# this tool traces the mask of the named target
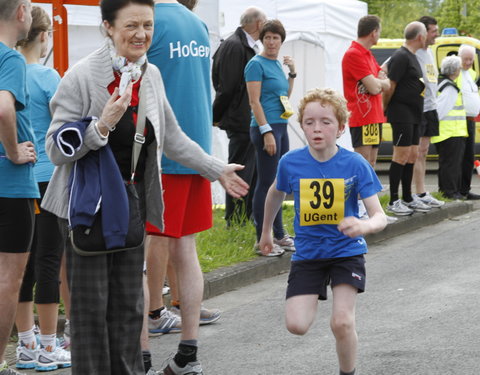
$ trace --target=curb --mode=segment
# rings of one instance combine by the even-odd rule
[[[275,276],[289,271],[291,254],[289,252],[280,257],[262,257],[235,265],[218,269],[208,273],[204,274],[204,299],[208,299],[233,290],[255,283],[263,279]],[[411,216],[398,218],[397,222],[390,224],[381,232],[365,236],[365,238],[368,244],[376,243],[403,234],[407,233],[422,227],[435,224],[446,219],[465,214],[474,210],[474,204],[470,202],[462,201],[447,202],[444,207],[432,209],[429,213],[415,213]]]

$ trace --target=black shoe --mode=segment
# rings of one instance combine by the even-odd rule
[[[464,200],[467,198],[461,194],[457,192],[458,193],[448,194],[444,193],[444,196],[449,199],[454,200]]]
[[[478,194],[473,193],[469,192],[465,197],[466,200],[480,200],[480,195]]]

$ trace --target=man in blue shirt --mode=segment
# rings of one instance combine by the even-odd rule
[[[39,197],[39,192],[33,173],[33,164],[36,160],[34,137],[26,109],[28,105],[28,93],[26,87],[26,64],[24,58],[13,49],[17,41],[23,39],[27,36],[32,21],[30,0],[0,0],[0,182],[0,340],[0,375],[14,375],[19,373],[9,368],[4,358],[4,353],[14,321],[19,291],[33,235],[34,213],[34,199]]]

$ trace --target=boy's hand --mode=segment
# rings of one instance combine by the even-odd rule
[[[340,223],[337,228],[342,233],[347,236],[352,238],[358,236],[367,234],[369,231],[369,224],[368,220],[361,220],[353,216],[345,217]]]
[[[264,234],[262,233],[259,243],[259,248],[262,254],[265,256],[272,252],[274,244],[273,243],[273,239],[271,234]]]

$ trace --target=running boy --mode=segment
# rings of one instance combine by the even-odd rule
[[[309,92],[300,102],[298,118],[308,143],[307,147],[290,151],[280,161],[276,178],[267,195],[262,236],[259,245],[265,255],[273,248],[271,231],[274,218],[286,195],[293,192],[295,204],[295,243],[296,251],[293,255],[286,296],[286,327],[292,334],[302,335],[307,332],[316,316],[318,300],[327,300],[327,284],[331,285],[333,296],[333,307],[331,319],[331,328],[335,337],[340,370],[340,375],[354,375],[357,346],[357,336],[355,326],[355,307],[357,294],[363,292],[365,287],[365,262],[364,255],[367,251],[364,235],[382,230],[388,224],[376,193],[382,189],[373,169],[361,155],[347,150],[336,145],[336,140],[343,132],[349,115],[344,98],[331,89],[316,89]],[[357,196],[362,198],[370,217],[364,221],[358,218]]]

